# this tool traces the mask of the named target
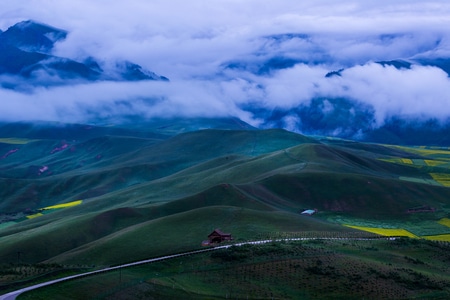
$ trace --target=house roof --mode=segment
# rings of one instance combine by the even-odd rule
[[[217,234],[215,235],[226,236],[231,236],[231,234],[229,233],[225,233],[223,232],[219,229],[215,229],[212,233],[208,235],[208,237]]]

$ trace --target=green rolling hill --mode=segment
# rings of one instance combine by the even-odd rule
[[[177,132],[183,125],[159,124],[145,130],[133,128],[97,128],[83,139],[84,126],[69,126],[69,130],[46,135],[50,130],[29,129],[25,135],[11,124],[8,130],[0,130],[0,213],[2,217],[0,227],[0,264],[15,261],[18,252],[22,253],[21,259],[28,263],[54,262],[72,264],[111,265],[199,247],[203,239],[216,227],[231,232],[239,240],[247,240],[277,232],[301,232],[312,231],[349,233],[357,231],[342,224],[366,225],[378,222],[403,229],[402,224],[433,224],[450,213],[450,190],[443,179],[450,171],[445,165],[447,150],[443,149],[432,157],[422,150],[323,138],[313,138],[281,130],[235,129],[211,129]],[[45,207],[82,199],[81,205],[60,209],[38,210]],[[407,213],[408,209],[422,206],[432,207],[432,212],[420,214]],[[447,233],[443,225],[430,226],[428,232]],[[318,213],[311,217],[299,215],[304,209],[317,209]],[[218,128],[227,123],[221,120]]]

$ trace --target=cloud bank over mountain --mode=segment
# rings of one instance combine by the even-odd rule
[[[54,87],[36,86],[26,90],[0,89],[0,120],[52,120],[83,122],[116,116],[137,114],[145,117],[200,116],[236,116],[254,125],[265,127],[277,126],[300,132],[308,131],[306,124],[315,124],[318,133],[341,134],[351,137],[361,134],[358,127],[379,128],[396,117],[423,123],[431,119],[442,126],[448,123],[450,115],[450,3],[446,1],[338,1],[281,1],[266,3],[254,0],[240,1],[216,1],[209,3],[202,1],[146,1],[142,0],[118,1],[33,1],[21,2],[6,0],[0,4],[0,29],[4,31],[17,22],[30,19],[67,30],[67,37],[53,46],[52,55],[78,61],[92,57],[103,62],[130,61],[169,78],[171,82],[84,82]],[[1,82],[15,82],[17,78],[2,74]]]

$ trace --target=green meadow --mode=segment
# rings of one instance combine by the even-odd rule
[[[82,299],[269,299],[418,299],[444,299],[449,295],[450,277],[446,266],[449,260],[449,246],[419,240],[400,239],[393,241],[380,240],[364,241],[314,241],[275,243],[263,245],[249,245],[173,259],[115,271],[62,283],[24,294],[18,299],[65,299],[69,298]]]
[[[173,125],[167,127],[121,130],[112,128],[92,129],[83,137],[86,127],[71,127],[64,138],[33,129],[29,129],[22,138],[15,132],[16,139],[26,138],[30,141],[22,144],[0,143],[0,151],[5,153],[17,148],[0,162],[0,245],[0,262],[18,274],[0,276],[0,289],[5,291],[34,280],[42,280],[47,276],[36,271],[19,271],[13,267],[26,266],[32,270],[38,264],[62,266],[62,270],[95,269],[201,248],[201,244],[216,227],[232,234],[235,242],[289,236],[345,237],[359,233],[366,234],[361,228],[396,229],[411,232],[424,247],[433,247],[425,239],[444,241],[450,230],[445,221],[450,215],[450,192],[445,179],[450,177],[447,161],[448,149],[431,149],[415,147],[404,147],[308,137],[283,130],[226,129],[210,129],[178,133],[181,127]],[[222,297],[231,292],[225,289],[214,295],[213,288],[201,278],[193,279],[184,273],[173,279],[169,264],[166,278],[145,274],[141,277],[159,295],[172,295],[172,290],[184,291],[194,299],[194,290],[199,289],[204,297]],[[250,283],[235,290],[255,289],[254,298],[270,297],[270,293],[292,298],[300,289],[313,298],[315,282],[307,290],[291,284],[280,291],[261,290],[268,278],[249,278]],[[216,274],[212,262],[210,275],[216,276],[218,281],[239,266],[228,267],[218,266],[224,270]],[[129,284],[142,279],[131,270],[124,271],[124,276],[129,276]],[[277,255],[260,259],[277,269]],[[379,253],[389,256],[387,248],[380,252],[366,250],[361,257]],[[287,272],[286,265],[295,264],[299,258],[291,257],[281,268]],[[430,262],[427,270],[413,271],[428,274],[437,264]],[[300,215],[306,209],[318,210],[313,216]],[[395,295],[408,295],[409,286],[397,291]],[[338,245],[325,243],[323,247],[327,251]],[[388,280],[373,274],[383,282],[377,290],[386,285]],[[449,292],[444,288],[436,288],[436,295]],[[386,274],[376,264],[374,274]],[[121,293],[127,289],[124,282],[124,288],[110,293]],[[414,278],[404,272],[399,277]],[[395,285],[402,285],[401,280],[396,277]],[[435,290],[426,288],[427,296]],[[99,292],[96,297],[108,297]],[[356,260],[356,256],[343,259]],[[281,275],[274,271],[273,276]]]

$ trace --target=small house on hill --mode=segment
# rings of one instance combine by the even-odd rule
[[[219,243],[223,241],[229,241],[233,240],[232,235],[229,233],[225,233],[223,232],[219,229],[215,229],[212,233],[208,235],[208,240],[210,244],[213,243]]]

